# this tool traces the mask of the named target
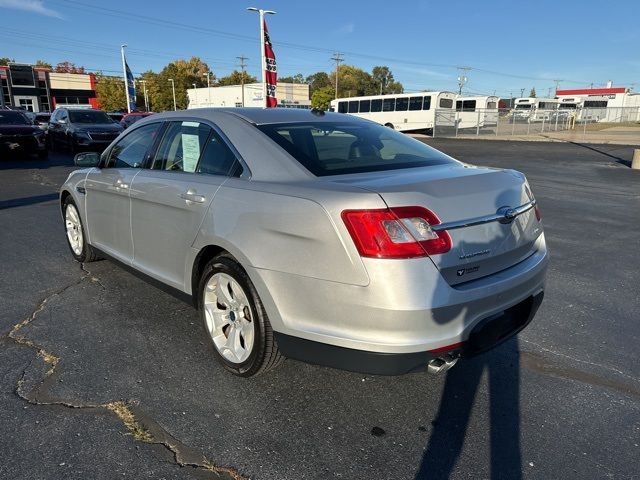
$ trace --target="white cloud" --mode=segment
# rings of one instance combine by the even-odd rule
[[[49,8],[45,7],[42,0],[0,0],[0,8],[5,8],[25,11],[56,18],[63,19],[63,16],[58,12]]]
[[[353,22],[350,22],[338,28],[338,32],[342,34],[349,34],[353,33],[355,29],[355,25]]]

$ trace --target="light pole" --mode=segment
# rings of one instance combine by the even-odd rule
[[[127,112],[131,114],[130,98],[129,94],[128,81],[126,67],[126,63],[124,49],[128,46],[125,44],[121,44],[121,53],[123,72],[125,88],[127,108]]]
[[[175,87],[174,79],[168,79],[169,83],[170,81],[172,85],[173,103],[174,111],[176,111],[177,110],[176,106],[176,102]]]
[[[266,59],[265,55],[264,34],[264,14],[276,14],[275,11],[259,9],[255,7],[248,7],[247,10],[249,11],[258,12],[259,16],[260,28],[260,35],[261,57],[262,81],[262,91],[264,99],[264,106],[267,107],[266,80]]]
[[[194,89],[195,103],[199,106],[197,107],[201,106],[199,104],[198,98],[197,89],[196,83],[192,83]]]
[[[143,93],[145,105],[145,111],[149,112],[149,105],[148,101],[147,90],[146,85],[147,81],[143,79],[139,80],[139,82],[143,84]]]
[[[202,75],[205,76],[206,76],[207,80],[208,98],[208,106],[211,107],[210,87],[210,76],[212,72],[209,71]]]

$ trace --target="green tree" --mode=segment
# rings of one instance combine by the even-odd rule
[[[163,68],[158,74],[151,72],[146,72],[141,76],[148,81],[147,87],[150,105],[154,111],[160,111],[173,110],[173,104],[172,85],[169,79],[173,79],[175,87],[176,101],[176,105],[178,109],[186,109],[188,102],[186,90],[192,88],[194,83],[198,87],[206,87],[207,83],[206,73],[210,71],[209,66],[198,57],[193,57],[188,60],[180,59],[170,63]],[[211,80],[216,80],[214,75]]]
[[[305,79],[303,75],[299,73],[293,76],[278,77],[278,82],[287,83],[294,83],[301,84],[305,83]]]
[[[242,82],[243,76],[243,72],[235,70],[227,76],[219,78],[217,85],[221,86],[240,85]],[[244,72],[244,84],[253,83],[257,83],[257,78]]]
[[[126,109],[126,97],[124,83],[123,79],[119,77],[107,76],[100,74],[96,74],[96,94],[98,103],[101,109],[108,111],[117,111]]]
[[[306,81],[310,86],[310,95],[311,95],[321,88],[331,86],[331,81],[329,75],[325,72],[320,71],[306,77]]]
[[[36,67],[42,67],[52,70],[53,68],[51,64],[43,60],[37,60],[35,64]]]
[[[395,81],[393,74],[387,66],[375,66],[372,70],[371,77],[378,90],[377,94],[390,94],[403,93],[404,89],[402,83]]]
[[[344,65],[339,67],[338,84],[338,97],[347,97],[369,95],[377,93],[375,84],[370,74],[357,67],[349,65]],[[335,71],[330,76],[331,85],[335,85]]]
[[[334,88],[330,86],[326,86],[316,90],[311,97],[311,104],[313,108],[321,110],[328,110],[331,101],[334,97]]]
[[[535,98],[537,94],[536,93],[535,87],[530,90],[529,98],[530,97]]]
[[[15,62],[15,59],[7,57],[0,57],[0,66],[6,66],[10,63]]]

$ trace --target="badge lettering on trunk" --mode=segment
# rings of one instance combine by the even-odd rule
[[[474,266],[472,267],[462,268],[457,270],[456,272],[459,277],[464,275],[465,274],[474,273],[478,271],[479,270],[479,266]]]

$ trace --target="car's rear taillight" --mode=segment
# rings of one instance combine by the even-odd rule
[[[537,221],[541,221],[541,212],[537,204],[534,206],[534,210]]]
[[[451,249],[451,238],[446,231],[434,231],[430,226],[441,224],[440,220],[434,213],[423,207],[397,207],[399,208],[368,210],[347,210],[342,212],[342,218],[361,256],[365,257],[386,258],[412,258],[444,253]]]

